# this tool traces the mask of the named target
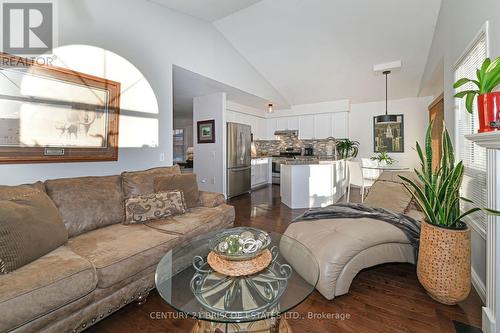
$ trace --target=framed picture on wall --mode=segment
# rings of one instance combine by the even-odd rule
[[[120,83],[63,68],[37,64],[30,60],[0,52],[1,67],[0,86],[1,93],[0,98],[0,163],[26,163],[92,161],[116,161],[118,157],[118,126],[120,91]]]
[[[377,117],[374,117],[374,152],[378,153],[381,152],[396,153],[400,153],[404,152],[404,114],[396,115],[396,122],[377,122]]]
[[[206,120],[202,121],[198,121],[197,124],[197,140],[198,144],[209,143],[215,143],[215,120]]]

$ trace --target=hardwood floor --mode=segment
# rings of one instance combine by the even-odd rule
[[[338,297],[331,301],[326,300],[316,291],[305,301],[293,310],[293,316],[299,315],[301,319],[290,318],[289,322],[295,332],[306,333],[341,333],[345,332],[362,333],[392,333],[401,332],[424,333],[455,333],[453,320],[477,327],[481,327],[481,312],[482,302],[474,289],[465,301],[455,306],[446,306],[433,301],[425,292],[418,282],[414,266],[409,264],[387,264],[361,271],[353,281],[349,294]],[[180,318],[174,310],[165,304],[155,291],[143,306],[131,304],[88,330],[89,333],[161,332],[188,332],[195,322],[191,319]],[[241,196],[230,201],[236,208],[236,225],[252,226],[269,231],[283,232],[292,219],[302,213],[303,210],[291,210],[280,202],[278,186],[268,186],[249,195]],[[329,316],[330,319],[321,317]]]

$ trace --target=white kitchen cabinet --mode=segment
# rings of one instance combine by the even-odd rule
[[[277,118],[277,129],[280,130],[287,130],[288,128],[288,121],[287,117],[279,117],[281,118]]]
[[[254,140],[263,140],[267,139],[267,123],[265,118],[260,117],[244,113],[232,111],[233,110],[226,110],[226,122],[232,122],[244,124],[251,126],[251,130],[254,135]]]
[[[277,118],[270,118],[266,120],[267,122],[267,139],[270,140],[274,140],[274,133],[278,128]]]
[[[348,138],[349,136],[349,113],[347,112],[336,112],[338,113],[333,113],[333,127],[332,136],[336,138]]]
[[[235,112],[228,110],[227,109],[226,116],[226,122],[236,122],[236,112]]]
[[[269,170],[271,159],[269,158],[253,158],[251,164],[251,187],[254,188],[266,184],[270,182],[269,175]]]
[[[314,117],[314,138],[317,139],[324,139],[332,135],[332,115],[329,113],[325,113],[323,114],[315,114]]]
[[[299,128],[299,118],[295,116],[296,117],[287,117],[287,129],[292,130],[298,130]]]
[[[258,117],[257,122],[258,126],[257,127],[256,133],[254,133],[254,139],[259,140],[263,140],[267,139],[267,122],[265,118],[262,118]]]
[[[302,139],[310,139],[314,138],[314,116],[312,115],[303,115],[298,117],[299,125],[298,130],[299,128],[299,138]]]

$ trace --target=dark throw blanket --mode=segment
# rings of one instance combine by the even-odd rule
[[[310,209],[300,216],[294,219],[292,222],[315,220],[324,219],[349,218],[355,219],[358,218],[371,218],[392,224],[403,231],[409,240],[411,245],[417,250],[419,245],[420,227],[420,222],[406,215],[394,212],[381,208],[374,208],[363,204],[355,203],[338,203],[326,207]]]

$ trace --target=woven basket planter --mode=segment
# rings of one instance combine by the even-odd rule
[[[419,255],[417,266],[417,271],[418,279],[429,295],[436,301],[449,305],[453,305],[465,299],[469,294],[471,287],[471,233],[470,229],[460,230],[444,228],[432,225],[426,222],[422,222],[421,227]]]

